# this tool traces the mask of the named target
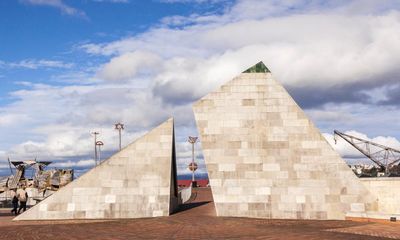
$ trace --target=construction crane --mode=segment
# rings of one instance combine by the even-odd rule
[[[399,166],[400,158],[400,150],[399,150],[383,145],[370,141],[353,136],[334,130],[334,135],[335,145],[337,142],[337,136],[339,136],[349,143],[372,161],[378,166],[380,172],[384,172],[386,176],[390,176],[392,173],[398,175]]]

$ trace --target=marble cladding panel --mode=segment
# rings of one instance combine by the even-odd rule
[[[114,155],[40,203],[17,217],[15,220],[76,219],[133,218],[168,216],[172,209],[170,209],[171,201],[175,201],[175,196],[171,196],[171,179],[173,148],[173,119],[165,122]]]
[[[344,219],[347,211],[370,211],[377,210],[376,198],[364,187],[340,157],[327,142],[319,131],[287,92],[282,85],[273,79],[271,73],[242,73],[231,81],[199,100],[193,107],[209,177],[218,216],[234,216],[272,218],[311,219]]]

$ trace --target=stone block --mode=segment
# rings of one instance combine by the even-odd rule
[[[280,171],[280,164],[276,163],[264,163],[263,166],[263,171],[271,171],[273,172]]]
[[[68,203],[67,207],[67,211],[70,212],[74,212],[75,210],[75,203]]]
[[[105,203],[116,203],[116,195],[105,195]]]
[[[236,165],[232,163],[233,164],[220,164],[218,165],[219,171],[235,171],[236,169]]]

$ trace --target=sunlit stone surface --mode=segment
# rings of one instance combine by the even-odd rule
[[[18,216],[15,220],[74,219],[133,218],[168,216],[177,205],[175,157],[174,134],[173,120],[170,119],[123,149],[99,165],[26,212]]]
[[[218,89],[204,97],[194,104],[195,117],[200,134],[202,147],[208,171],[217,213],[218,216],[234,216],[293,219],[345,219],[346,213],[350,212],[363,213],[367,211],[376,211],[377,205],[376,200],[366,189],[341,158],[331,147],[318,130],[287,92],[282,85],[273,79],[269,70],[262,63],[258,63]]]

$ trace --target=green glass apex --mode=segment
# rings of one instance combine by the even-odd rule
[[[266,67],[262,61],[259,62],[253,66],[243,72],[244,73],[266,73],[271,71]]]

